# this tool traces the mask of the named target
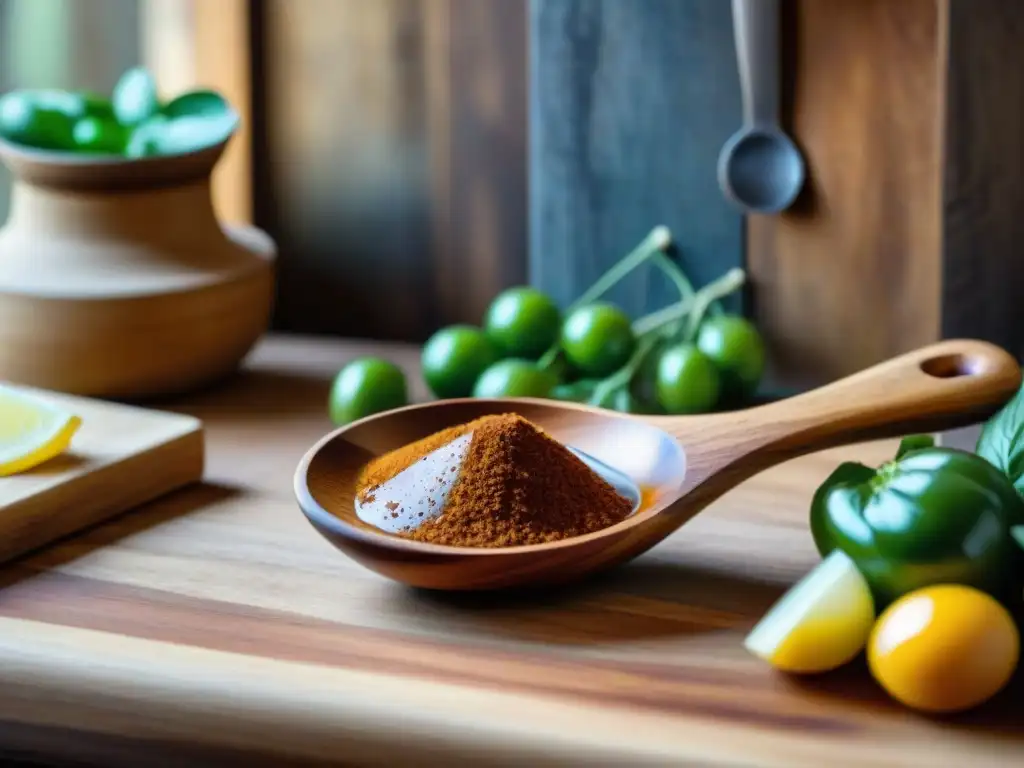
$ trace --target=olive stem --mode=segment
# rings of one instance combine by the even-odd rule
[[[639,319],[633,325],[634,332],[639,339],[638,346],[627,363],[599,383],[589,400],[590,405],[599,405],[612,392],[620,387],[628,385],[659,340],[662,331],[668,326],[684,317],[693,310],[701,306],[707,307],[710,302],[728,295],[742,285],[745,279],[745,274],[742,269],[734,268],[720,278],[691,295],[685,297],[675,304]]]
[[[628,362],[622,367],[601,382],[595,389],[590,399],[590,405],[599,405],[608,395],[620,387],[628,385],[658,340],[658,335],[650,333],[639,340],[638,346]]]
[[[654,228],[632,251],[610,268],[582,294],[567,307],[565,314],[569,314],[576,309],[602,296],[634,270],[653,257],[663,255],[664,249],[668,247],[672,240],[670,230],[662,224]],[[560,349],[560,341],[556,341],[538,360],[537,367],[545,371],[557,360]]]
[[[671,233],[667,227],[660,225],[654,228],[630,253],[604,273],[596,282],[567,307],[566,314],[586,304],[595,300],[607,292],[630,273],[649,259],[661,253],[671,242]]]
[[[691,282],[682,270],[667,254],[660,252],[654,256],[653,263],[660,268],[673,283],[679,292],[681,298],[692,297],[696,292]]]
[[[666,325],[687,315],[698,307],[699,303],[708,303],[727,296],[742,286],[747,278],[742,268],[733,268],[724,275],[700,289],[693,297],[688,298],[638,319],[632,324],[633,331],[639,337],[660,329]]]

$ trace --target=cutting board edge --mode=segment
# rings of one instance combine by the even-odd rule
[[[129,513],[136,507],[203,479],[205,471],[205,430],[200,420],[190,416],[167,413],[182,420],[181,430],[176,436],[153,445],[143,451],[108,462],[88,474],[73,478],[67,483],[14,503],[3,511],[5,515],[25,515],[29,518],[24,535],[7,536],[0,547],[0,564],[6,563],[112,518]],[[155,470],[160,473],[152,481],[108,503],[93,503],[80,507],[72,518],[62,521],[59,516],[62,509],[60,498],[69,493],[89,493],[90,486],[103,483],[108,477],[125,471],[145,472]]]

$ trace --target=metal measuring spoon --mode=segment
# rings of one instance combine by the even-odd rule
[[[719,157],[718,170],[719,185],[727,197],[751,213],[772,213],[783,210],[792,204],[803,185],[805,177],[805,164],[800,151],[779,125],[779,0],[733,0],[732,9],[743,105],[744,126],[726,142]]]

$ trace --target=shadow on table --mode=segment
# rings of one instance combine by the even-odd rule
[[[499,595],[484,593],[454,593],[399,589],[392,594],[396,600],[414,604],[397,605],[391,611],[431,611],[447,621],[471,625],[474,632],[550,644],[579,646],[689,635],[750,627],[781,595],[788,585],[773,584],[736,574],[669,563],[636,562],[576,584],[563,587],[504,592]]]
[[[185,405],[180,398],[149,402],[151,407],[161,407],[195,416],[210,423],[252,419],[257,416],[262,420],[291,419],[297,416],[314,415],[327,419],[327,405],[331,382],[328,377],[306,374],[243,370],[197,392],[190,394]]]
[[[30,552],[0,568],[0,590],[25,578],[60,566],[87,555],[101,548],[236,496],[240,490],[224,485],[201,482],[171,492],[139,507],[73,533],[37,550]]]
[[[1013,678],[1001,692],[987,702],[969,712],[946,715],[912,712],[885,694],[872,678],[863,654],[849,664],[826,674],[806,676],[778,676],[783,685],[797,693],[821,697],[824,701],[839,700],[874,710],[891,711],[894,716],[919,718],[923,721],[932,722],[945,728],[960,728],[997,734],[1024,741],[1024,666],[1019,666]]]

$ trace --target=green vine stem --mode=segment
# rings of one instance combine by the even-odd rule
[[[676,287],[679,292],[681,298],[692,297],[696,292],[691,282],[679,266],[664,252],[660,252],[653,257],[652,263],[659,267]]]
[[[628,362],[621,368],[600,382],[589,399],[590,405],[599,405],[617,389],[628,386],[660,339],[664,330],[701,307],[706,308],[711,302],[729,295],[743,285],[746,275],[742,269],[734,268],[724,275],[691,295],[670,306],[641,318],[633,323],[633,330],[639,340],[637,348]]]
[[[667,227],[660,225],[654,228],[631,252],[610,268],[600,277],[582,294],[568,306],[565,312],[566,316],[576,309],[597,299],[606,293],[634,270],[650,259],[659,256],[664,256],[663,252],[672,242],[671,232]],[[560,351],[560,345],[557,340],[542,356],[537,363],[538,368],[545,370],[551,367],[557,359]]]
[[[649,333],[639,341],[637,348],[628,362],[621,368],[599,383],[588,402],[592,405],[599,405],[611,394],[617,389],[628,386],[644,362],[647,356],[655,346],[658,340],[658,335],[654,333]]]
[[[606,293],[634,270],[650,259],[662,253],[670,244],[672,240],[670,230],[662,224],[654,228],[635,249],[608,270],[588,289],[569,305],[566,314],[582,306],[595,300]]]
[[[638,319],[633,324],[634,335],[641,337],[653,331],[662,329],[666,324],[684,317],[697,308],[698,302],[711,302],[726,297],[741,287],[747,278],[742,268],[733,268],[724,275],[700,289],[693,297],[688,298]]]
[[[696,294],[691,282],[679,266],[665,253],[659,253],[652,259],[652,263],[659,267],[662,271],[676,287],[681,299],[691,298]],[[673,327],[665,329],[664,335],[670,338],[677,335],[681,332],[683,322],[681,318]]]

